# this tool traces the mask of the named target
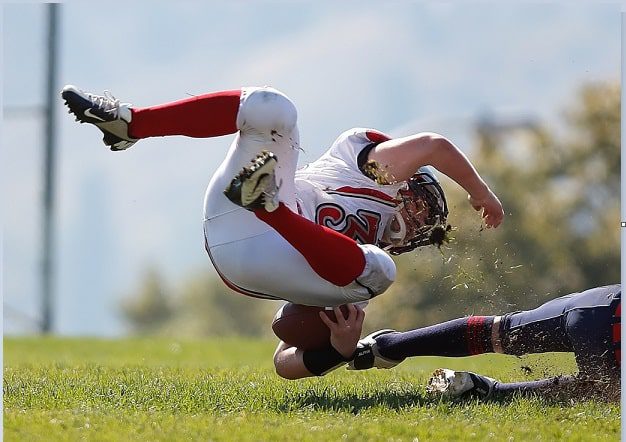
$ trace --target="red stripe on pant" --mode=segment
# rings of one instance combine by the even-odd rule
[[[468,353],[472,355],[482,354],[486,351],[484,339],[484,331],[485,317],[481,316],[472,316],[468,318],[466,339],[468,347]]]

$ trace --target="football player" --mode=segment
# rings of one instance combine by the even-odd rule
[[[283,344],[279,345],[275,358],[277,373],[288,379],[324,374],[348,362],[349,369],[392,368],[408,357],[425,356],[461,357],[487,353],[500,353],[519,356],[533,353],[556,352],[574,352],[579,372],[577,376],[564,376],[525,382],[505,383],[471,372],[437,369],[429,381],[428,390],[452,397],[475,396],[483,399],[521,393],[551,392],[580,383],[605,392],[608,387],[614,393],[619,391],[621,359],[621,284],[615,284],[591,289],[553,299],[532,310],[515,312],[497,316],[470,316],[418,329],[402,332],[387,329],[375,332],[355,343],[354,336],[360,329],[364,319],[359,315],[333,323],[326,315],[320,315],[331,331],[331,344],[345,357],[332,360],[327,356],[334,352],[328,349],[314,352],[294,351]]]
[[[284,93],[270,87],[251,87],[206,94],[156,106],[139,108],[119,101],[110,94],[94,95],[69,85],[62,90],[62,98],[78,121],[93,124],[103,132],[105,144],[115,151],[125,150],[141,139],[163,136],[213,137],[236,134],[226,157],[210,180],[205,196],[204,213],[205,247],[213,264],[227,287],[250,296],[316,306],[333,306],[364,301],[384,292],[395,279],[396,267],[389,254],[404,253],[417,247],[441,243],[446,235],[448,210],[444,193],[428,165],[450,177],[468,192],[470,203],[482,216],[487,227],[497,227],[505,216],[500,202],[462,152],[446,138],[433,133],[425,133],[394,139],[373,129],[357,128],[342,133],[322,157],[300,170],[296,170],[300,146],[295,105]]]

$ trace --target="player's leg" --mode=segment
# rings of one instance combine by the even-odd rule
[[[299,149],[296,108],[284,94],[270,88],[244,88],[237,120],[239,132],[224,161],[211,179],[205,198],[205,234],[212,259],[224,278],[249,291],[262,292],[298,303],[326,306],[361,301],[384,291],[395,278],[395,265],[386,253],[373,246],[360,246],[353,240],[301,217],[297,212],[294,179]],[[240,175],[244,166],[265,175],[274,174],[270,181],[276,185],[276,190],[271,192],[280,203],[272,213],[264,209],[245,210],[223,194]],[[270,163],[253,165],[249,161],[264,151],[270,151],[277,160]],[[243,245],[235,244],[240,241],[246,241]]]
[[[326,280],[339,286],[346,286],[358,278],[364,271],[366,262],[363,250],[353,239],[326,227],[316,224],[293,212],[288,208],[281,204],[276,211],[271,212],[261,209],[255,210],[255,215],[260,219],[268,224],[277,231],[295,248],[301,253],[316,273]]]
[[[621,345],[620,339],[621,331],[621,287],[617,285],[596,288],[588,290],[577,295],[572,301],[566,315],[565,324],[567,334],[572,344],[581,377],[589,379],[620,379],[620,363],[619,352]]]
[[[493,352],[493,327],[496,316],[469,316],[426,327],[403,332],[397,332],[390,330],[379,331],[361,340],[354,360],[350,364],[351,369],[389,368],[398,364],[407,357],[422,356],[437,356],[460,357]]]
[[[387,333],[380,336],[370,343],[362,342],[364,348],[371,347],[384,358],[399,361],[407,357],[420,356],[442,356],[457,357],[492,352],[502,352],[507,354],[520,355],[531,353],[574,351],[566,334],[565,313],[569,308],[573,295],[568,295],[548,302],[535,309],[505,315],[501,317],[487,316],[470,316],[423,328],[400,333]],[[357,360],[353,365],[357,366],[362,362]],[[364,368],[371,368],[366,362]]]
[[[137,108],[132,108],[132,119],[129,125],[129,136],[138,139],[153,137],[179,135],[197,138],[204,138],[215,137],[234,133],[238,130],[236,122],[240,103],[241,89],[237,89],[203,94],[180,100],[151,107]]]
[[[231,182],[224,193],[232,202],[254,212],[257,218],[269,225],[303,255],[314,271],[324,279],[339,286],[346,286],[363,274],[366,266],[366,250],[362,249],[354,240],[333,230],[315,223],[297,214],[279,200],[277,179],[274,175],[274,167],[278,163],[273,154],[266,152],[257,157],[251,166],[244,168]],[[364,284],[375,292],[379,292],[378,288],[371,286],[371,281]]]
[[[237,292],[256,297],[287,300],[293,303],[326,307],[368,300],[380,293],[392,283],[396,271],[393,262],[382,250],[370,245],[359,246],[364,253],[366,262],[365,270],[355,280],[344,286],[337,285],[321,277],[311,266],[300,252],[291,245],[276,231],[270,229],[266,232],[249,238],[209,247],[209,255],[224,282]]]
[[[239,113],[240,138],[211,183],[211,187],[219,189],[232,188],[233,177],[237,181],[243,167],[262,149],[272,152],[277,160],[271,165],[258,164],[258,175],[276,174],[269,182],[274,184],[278,189],[270,191],[281,204],[273,207],[271,212],[262,207],[254,209],[254,216],[277,232],[302,255],[314,271],[325,280],[343,288],[356,281],[372,289],[372,296],[381,292],[388,287],[390,281],[383,282],[384,288],[372,278],[368,278],[372,266],[379,267],[382,260],[384,269],[392,277],[387,269],[395,270],[391,259],[368,247],[359,246],[355,241],[330,229],[316,224],[298,214],[295,199],[294,178],[299,147],[299,140],[296,124],[297,115],[293,104],[284,96],[272,90],[257,90],[242,98],[242,107]],[[257,178],[248,173],[246,178]],[[259,161],[268,160],[266,156]]]
[[[213,176],[207,190],[205,202],[205,218],[212,218],[228,212],[239,211],[237,206],[227,198],[224,192],[246,167],[248,170],[263,152],[271,153],[272,164],[267,164],[256,161],[261,168],[256,171],[265,175],[272,174],[276,185],[276,199],[296,210],[294,178],[299,154],[299,135],[297,125],[297,112],[294,104],[284,93],[269,87],[243,87],[241,91],[240,103],[234,119],[234,123],[238,132],[225,158]],[[246,217],[255,218],[253,214],[242,212]],[[267,162],[270,157],[264,157],[263,161]]]
[[[507,314],[502,317],[500,328],[500,341],[501,347],[498,352],[519,356],[526,354],[550,352],[570,352],[574,350],[566,333],[565,324],[565,317],[572,295],[568,295],[551,300],[532,310]]]
[[[532,353],[555,352],[576,352],[578,348],[581,353],[583,348],[589,348],[588,340],[593,338],[595,343],[591,346],[599,346],[600,342],[610,338],[611,315],[608,306],[612,301],[612,297],[607,296],[611,291],[619,293],[619,289],[614,286],[606,288],[597,288],[560,297],[547,302],[536,309],[508,314],[503,317],[500,333],[502,350],[505,354],[520,355]],[[585,307],[589,307],[591,311],[578,315],[571,313],[575,310],[579,311]],[[602,339],[597,336],[601,329],[607,337]],[[582,319],[589,315],[589,320]],[[603,346],[602,353],[607,350]],[[602,322],[598,321],[601,315]]]
[[[236,121],[241,94],[241,90],[233,90],[210,93],[151,107],[139,108],[127,103],[122,103],[105,90],[105,95],[97,95],[83,91],[72,85],[66,85],[61,94],[69,109],[81,123],[92,123],[104,133],[103,142],[114,150],[125,150],[140,139],[159,136],[180,135],[205,138],[231,134],[237,131]]]
[[[524,395],[554,393],[564,389],[576,382],[576,378],[572,376],[561,376],[531,381],[508,383],[503,383],[486,376],[471,372],[446,369],[437,369],[430,377],[427,387],[427,392],[440,394],[446,397],[454,398],[469,397],[483,399],[493,399],[509,397],[513,395]]]
[[[491,398],[500,398],[515,395],[531,395],[551,393],[555,394],[566,389],[570,385],[578,381],[575,376],[558,376],[550,378],[528,381],[506,383],[496,382],[493,387],[491,394]]]

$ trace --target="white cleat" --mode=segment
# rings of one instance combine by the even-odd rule
[[[428,393],[434,394],[438,393],[445,397],[452,398],[456,398],[464,396],[476,396],[485,399],[492,395],[497,380],[471,372],[461,371],[456,371],[448,369],[437,369],[431,376],[426,389]]]

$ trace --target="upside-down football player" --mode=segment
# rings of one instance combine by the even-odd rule
[[[519,356],[527,354],[551,352],[574,352],[579,372],[577,376],[563,376],[526,382],[504,383],[475,373],[442,369],[436,370],[429,382],[428,390],[452,397],[468,395],[485,399],[501,397],[515,393],[538,393],[566,388],[577,381],[584,381],[606,393],[608,388],[617,393],[620,387],[621,345],[621,284],[617,284],[590,289],[553,299],[532,310],[515,312],[496,316],[469,316],[426,327],[403,332],[380,330],[358,341],[365,313],[356,305],[346,319],[338,314],[338,322],[333,322],[324,314],[319,315],[331,330],[331,342],[346,354],[353,353],[348,365],[350,369],[392,368],[408,357],[425,356],[461,357],[487,353],[500,353]],[[319,357],[316,363],[317,372],[311,372],[302,359],[314,356],[313,352],[303,352],[303,358],[297,358],[289,353],[281,354],[280,346],[275,357],[277,372],[283,377],[291,379],[324,374],[347,363],[325,364]]]
[[[296,170],[300,150],[296,108],[288,97],[272,87],[251,87],[206,94],[156,106],[139,108],[115,99],[109,94],[93,95],[68,84],[60,94],[78,121],[93,124],[104,133],[103,142],[115,151],[125,150],[141,139],[164,136],[215,137],[230,134],[236,134],[226,157],[210,181],[205,195],[204,214],[205,246],[213,265],[226,285],[235,291],[255,297],[323,307],[363,302],[384,292],[393,282],[397,268],[389,255],[403,253],[421,246],[441,243],[446,235],[448,210],[443,190],[427,166],[431,166],[452,179],[467,191],[469,202],[481,215],[487,227],[498,227],[504,216],[501,203],[462,152],[446,138],[431,132],[393,139],[373,129],[350,129],[339,136],[325,154],[306,167]],[[330,348],[331,358],[346,358]]]

